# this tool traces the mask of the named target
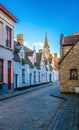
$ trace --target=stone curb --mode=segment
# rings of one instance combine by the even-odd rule
[[[53,85],[53,83],[48,83],[50,84],[44,84],[40,86],[40,85],[37,87],[29,88],[29,89],[16,92],[15,92],[8,94],[3,95],[0,97],[0,101],[1,101],[14,97],[27,93],[29,93],[29,92],[37,90],[41,88],[48,87],[49,85]]]
[[[56,130],[56,128],[58,121],[59,118],[61,113],[63,112],[66,101],[69,101],[67,99],[59,96],[54,95],[50,95],[50,96],[62,99],[64,100],[58,110],[56,114],[55,115],[55,116],[50,124],[48,128],[48,130]]]
[[[50,96],[62,99],[66,101],[68,101],[68,99],[63,97],[51,94]]]

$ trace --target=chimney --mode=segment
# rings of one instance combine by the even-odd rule
[[[19,42],[23,47],[24,43],[23,34],[18,34],[17,37],[17,42]]]
[[[60,40],[60,45],[62,45],[64,39],[64,35],[62,34],[61,33]]]

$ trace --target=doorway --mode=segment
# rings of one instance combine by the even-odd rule
[[[11,90],[11,61],[8,61],[8,90]]]

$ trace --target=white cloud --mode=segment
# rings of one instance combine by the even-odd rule
[[[15,38],[14,41],[17,41]]]
[[[32,49],[33,49],[33,45],[30,44],[32,43],[24,41],[24,45],[29,48]]]
[[[30,48],[31,49],[33,49],[35,46],[36,51],[40,50],[38,49],[43,49],[44,43],[42,42],[36,42],[32,44],[33,43],[24,41],[24,45]]]
[[[32,45],[35,46],[35,47],[38,52],[39,49],[43,49],[44,43],[42,42],[36,42]]]

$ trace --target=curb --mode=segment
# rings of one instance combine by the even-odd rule
[[[60,106],[57,112],[51,122],[47,130],[56,130],[56,128],[59,118],[62,113],[64,109],[65,103],[67,102],[63,102],[66,101],[67,101],[67,99],[59,96],[51,95],[50,96],[62,99],[64,100],[61,105]]]
[[[50,96],[62,99],[66,101],[68,101],[68,99],[63,97],[51,94]]]
[[[2,95],[2,97],[0,97],[0,101],[6,100],[10,98],[18,96],[23,94],[28,93],[32,91],[35,91],[42,88],[47,87],[51,85],[53,85],[53,83],[48,83],[50,84],[41,85],[40,87],[40,85],[37,87],[31,88],[27,90],[23,90],[19,92],[20,91],[12,93],[11,93],[7,95]]]

